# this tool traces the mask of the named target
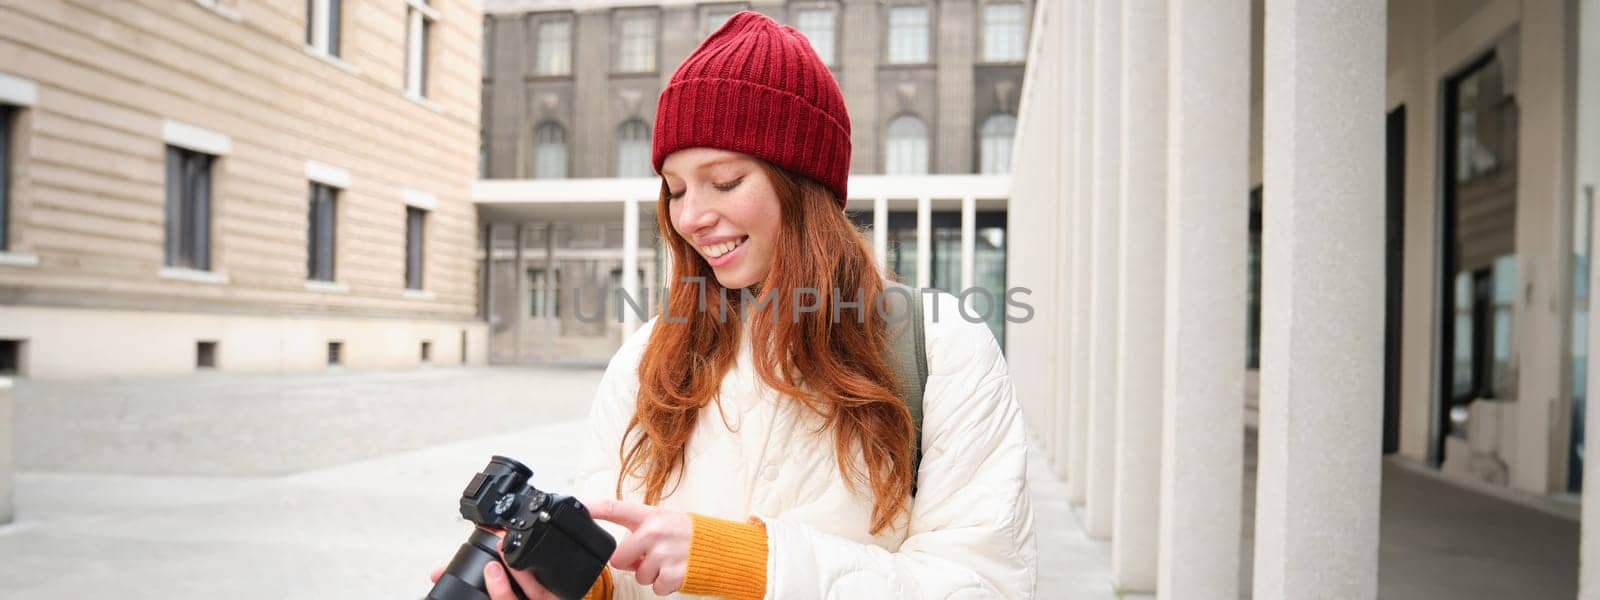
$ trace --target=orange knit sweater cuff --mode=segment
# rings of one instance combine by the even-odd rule
[[[602,569],[600,574],[592,585],[588,592],[584,595],[583,600],[611,600],[614,594],[612,578],[610,569],[607,567]]]
[[[763,524],[754,520],[750,523],[743,523],[691,513],[693,528],[686,575],[680,591],[690,594],[718,596],[735,600],[759,600],[765,596],[768,549],[766,532]]]

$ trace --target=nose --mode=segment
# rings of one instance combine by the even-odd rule
[[[687,189],[674,206],[674,222],[679,232],[686,237],[691,236],[697,232],[711,227],[717,224],[719,216],[704,196],[691,189]]]

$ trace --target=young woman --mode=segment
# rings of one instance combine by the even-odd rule
[[[887,356],[890,325],[872,303],[885,286],[870,249],[843,211],[850,154],[849,121],[838,86],[802,35],[755,12],[740,12],[706,40],[676,71],[658,104],[652,160],[663,179],[657,221],[672,254],[673,281],[664,310],[623,343],[603,376],[590,417],[589,453],[580,470],[578,486],[595,518],[615,524],[619,545],[590,598],[646,598],[676,594],[748,598],[1028,598],[1033,595],[1036,555],[1025,477],[1026,441],[1006,365],[987,326],[962,319],[953,295],[922,296],[928,373],[924,392],[921,443]],[[511,599],[507,573],[492,563],[485,573],[493,600]],[[544,592],[529,573],[508,574],[535,598]],[[846,304],[866,297],[865,310]]]

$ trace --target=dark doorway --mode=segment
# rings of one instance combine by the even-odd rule
[[[1583,462],[1585,442],[1585,412],[1588,384],[1589,343],[1590,265],[1594,251],[1593,228],[1595,193],[1593,186],[1584,186],[1573,208],[1572,301],[1572,334],[1574,338],[1571,345],[1571,412],[1570,441],[1568,445],[1568,492],[1581,493],[1583,485]]]
[[[1441,354],[1438,391],[1428,459],[1435,467],[1444,464],[1448,438],[1465,438],[1471,403],[1484,399],[1515,400],[1510,354],[1517,278],[1515,238],[1518,107],[1505,71],[1493,50],[1442,81],[1442,130],[1441,267],[1439,302]]]
[[[1387,455],[1397,452],[1399,445],[1401,342],[1401,332],[1403,297],[1403,275],[1405,148],[1405,107],[1401,105],[1390,112],[1387,118],[1386,163],[1386,288],[1385,311],[1385,354],[1382,452]]]

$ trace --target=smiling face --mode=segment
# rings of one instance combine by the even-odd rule
[[[713,270],[718,281],[724,288],[737,289],[751,286],[764,280],[770,270],[780,228],[781,207],[772,183],[756,159],[744,154],[709,148],[691,148],[674,152],[663,161],[662,174],[667,186],[670,221],[675,232],[690,244]]]

